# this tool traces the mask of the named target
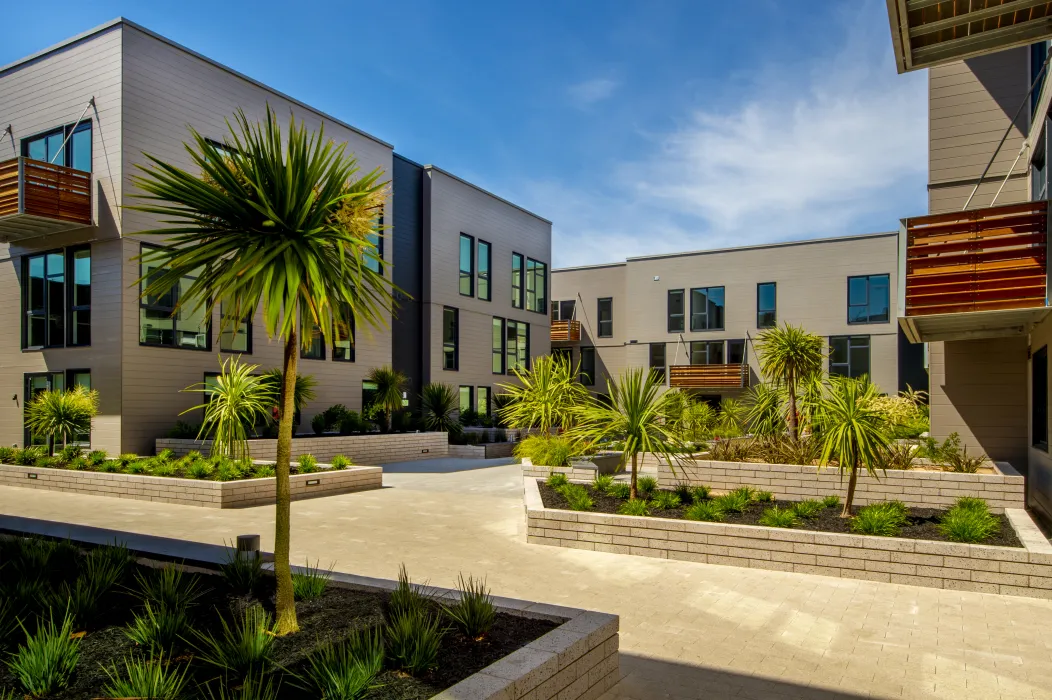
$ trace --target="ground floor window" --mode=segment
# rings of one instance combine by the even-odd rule
[[[480,386],[476,388],[476,403],[475,401],[476,411],[481,415],[489,415],[491,412],[490,389],[489,387]]]
[[[660,383],[665,383],[666,373],[666,343],[651,343],[649,346],[649,366],[652,374]]]
[[[581,347],[580,353],[579,381],[586,386],[595,386],[595,347]]]
[[[1034,353],[1032,357],[1031,376],[1031,423],[1032,445],[1037,448],[1048,451],[1048,357],[1047,346],[1044,346]]]
[[[469,386],[459,386],[459,410],[461,415],[473,410],[472,406],[473,392],[473,387]]]
[[[830,336],[829,373],[856,378],[870,374],[870,336],[865,335],[861,336]]]
[[[459,310],[451,307],[443,307],[443,369],[454,371],[459,370]]]
[[[90,369],[71,369],[67,371],[39,373],[28,373],[24,375],[24,407],[28,406],[40,393],[47,391],[62,391],[68,388],[82,386],[90,390],[92,385],[91,380]],[[55,448],[55,444],[49,438],[33,436],[28,429],[24,427],[24,446],[36,445],[45,446],[52,452]],[[75,435],[72,443],[85,448],[90,448],[90,431]]]

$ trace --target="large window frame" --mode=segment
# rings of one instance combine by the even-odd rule
[[[478,299],[484,301],[492,301],[492,244],[479,238],[476,245],[476,291]]]
[[[548,278],[547,271],[548,267],[546,263],[527,257],[526,261],[525,282],[526,310],[531,312],[544,314],[548,314]]]
[[[461,296],[471,297],[475,296],[475,237],[461,232],[459,238],[458,266],[459,270],[459,292]]]
[[[446,371],[459,371],[459,308],[444,306],[442,324],[442,368]]]
[[[308,317],[309,310],[301,308],[300,319],[300,358],[305,360],[322,361],[326,360],[326,344],[322,327]],[[304,342],[309,331],[311,343],[309,346]]]
[[[511,373],[515,369],[525,371],[530,369],[530,323],[510,319],[506,319],[505,324],[505,373]]]
[[[659,343],[650,343],[648,355],[649,363],[649,368],[652,375],[659,377],[662,384],[666,383],[667,373],[667,346],[665,342]]]
[[[332,343],[332,360],[338,362],[356,362],[356,324],[354,315],[350,305],[344,302],[339,307],[340,314],[334,316],[334,323]]]
[[[491,374],[501,375],[505,374],[505,319],[500,317],[493,317],[491,328]]]
[[[872,362],[872,352],[871,335],[841,335],[829,337],[829,374],[856,378],[870,375]],[[855,365],[861,362],[862,350],[865,350],[864,371]]]
[[[512,269],[511,292],[512,307],[516,309],[524,309],[525,305],[525,256],[519,253],[512,252]]]
[[[711,286],[713,287],[690,288],[690,332],[700,332],[725,330],[726,317],[725,286]],[[703,297],[704,301],[704,310],[700,310],[695,307]],[[718,296],[719,302],[713,301],[713,296]]]
[[[568,321],[573,319],[575,314],[576,300],[551,300],[551,321]]]
[[[253,354],[253,312],[246,313],[240,321],[226,314],[225,301],[220,301],[220,308],[219,351],[226,353]],[[233,342],[239,335],[243,335],[245,340],[245,349],[235,348]]]
[[[698,341],[691,341],[689,345],[689,357],[691,365],[721,365],[726,364],[726,354],[725,341],[721,340],[713,341],[700,340]]]
[[[759,329],[773,328],[777,326],[777,282],[765,282],[757,284],[756,303],[757,314],[756,321],[756,327]],[[764,298],[766,290],[770,290],[770,298],[769,303]]]
[[[492,411],[491,404],[491,388],[488,386],[476,386],[475,391],[475,409],[478,414],[484,416],[490,415]]]
[[[199,329],[196,333],[178,329],[179,319],[175,314],[179,307],[181,284],[175,285],[164,294],[151,298],[144,295],[140,296],[139,308],[140,346],[203,352],[210,352],[212,348],[212,315],[205,313],[207,303],[197,310],[203,314],[205,323],[203,330]],[[172,342],[147,342],[144,338],[143,318],[144,312],[162,314],[167,313],[171,323]],[[149,276],[155,272],[161,273],[165,267],[159,266],[149,272],[145,269],[150,262],[140,257],[140,271],[141,275],[140,292],[144,291],[150,282]],[[180,333],[186,333],[195,336],[199,339],[203,336],[205,342],[203,348],[200,344],[190,345],[179,343]],[[162,249],[162,246],[140,243],[140,256],[145,255],[147,251]],[[181,280],[193,282],[196,277],[184,276]],[[158,304],[158,300],[165,302]]]
[[[886,273],[852,276],[847,277],[847,324],[852,325],[864,325],[884,323],[890,323],[891,316],[890,305],[891,298],[890,279],[890,274]],[[886,295],[886,303],[882,312],[873,313],[873,290],[875,281],[879,290],[881,281]],[[861,291],[865,298],[860,300],[855,291]]]
[[[21,303],[21,349],[27,351],[69,347],[89,347],[91,343],[91,248],[89,244],[43,251],[22,256]],[[42,273],[39,294],[34,296],[32,272],[38,260]],[[36,321],[42,322],[43,343],[30,343],[31,337],[37,335],[32,329]],[[78,274],[86,270],[87,285],[77,284]],[[79,266],[77,262],[86,262],[86,267]],[[39,305],[34,302],[37,295],[40,299]],[[52,272],[53,264],[57,269]],[[57,302],[52,298],[57,295]]]
[[[596,352],[594,346],[582,346],[580,349],[580,360],[579,365],[578,380],[582,385],[589,386],[595,386],[596,382]]]
[[[93,149],[92,124],[91,119],[75,124],[70,124],[52,129],[20,139],[21,156],[44,162],[71,168],[88,173],[92,172]],[[61,151],[61,158],[54,157]],[[43,145],[43,152],[39,149]]]
[[[599,338],[612,338],[614,334],[613,327],[614,322],[613,315],[613,301],[612,297],[597,298],[597,333]],[[604,304],[606,308],[604,314]]]
[[[42,391],[60,391],[78,386],[83,386],[90,390],[92,386],[90,369],[84,368],[74,368],[61,371],[23,373],[23,416],[26,409],[38,393]],[[23,446],[39,445],[47,447],[49,454],[54,452],[56,445],[54,440],[49,438],[41,439],[35,439],[26,426],[23,418]],[[78,434],[67,444],[78,445],[85,448],[90,448],[91,430],[84,434]],[[36,380],[44,380],[42,386],[37,387],[33,386]]]
[[[685,289],[670,289],[667,293],[667,329],[669,333],[681,333],[685,332]],[[674,311],[675,305],[678,305],[678,311]]]
[[[1034,352],[1031,359],[1031,445],[1035,448],[1045,452],[1049,452],[1048,435],[1048,415],[1049,381],[1048,346],[1046,345]]]

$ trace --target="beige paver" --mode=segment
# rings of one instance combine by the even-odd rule
[[[622,680],[605,698],[812,698],[828,700],[862,697],[893,698],[1052,698],[1052,601],[657,559],[526,544],[520,468],[516,465],[471,471],[426,474],[386,473],[384,490],[293,503],[293,558],[336,562],[338,568],[368,576],[392,578],[403,561],[413,577],[453,587],[459,572],[485,575],[496,594],[618,613],[621,617]],[[266,548],[272,537],[272,510],[268,507],[224,511],[0,487],[0,512],[217,543],[241,533],[258,532]]]

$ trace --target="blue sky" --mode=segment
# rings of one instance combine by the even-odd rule
[[[449,170],[554,221],[554,263],[559,266],[607,262],[635,255],[896,229],[900,217],[926,212],[926,75],[896,75],[884,1],[753,0],[749,11],[708,0],[473,2],[450,0],[322,1],[293,3],[197,1],[138,3],[95,0],[90,3],[49,2],[46,21],[31,2],[9,6],[0,25],[0,65],[122,15],[394,144],[399,154]]]

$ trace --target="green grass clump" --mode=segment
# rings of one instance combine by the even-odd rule
[[[272,618],[260,605],[250,606],[232,625],[220,617],[221,632],[218,636],[213,634],[194,631],[199,658],[204,662],[240,677],[267,670],[270,665],[273,653],[273,645],[276,638],[272,633]]]
[[[797,515],[792,507],[783,509],[775,506],[766,509],[761,515],[758,521],[760,525],[769,527],[788,528],[794,527],[797,523]]]
[[[147,602],[141,613],[136,613],[132,620],[125,629],[126,636],[136,644],[152,653],[169,653],[179,645],[189,629],[187,614],[184,608],[155,607]]]
[[[226,679],[221,677],[213,683],[199,687],[201,700],[216,700],[278,700],[281,687],[281,680],[261,672],[248,675],[238,684],[229,684]]]
[[[567,485],[569,481],[565,473],[560,472],[550,471],[545,483],[550,487],[557,488]]]
[[[160,458],[155,458],[155,460],[151,460],[148,468],[151,475],[161,477],[172,477],[178,472],[178,466],[174,463],[167,461],[155,461]]]
[[[332,458],[331,463],[332,469],[337,470],[343,470],[353,465],[352,460],[344,455],[336,455]]]
[[[98,467],[107,461],[107,453],[103,450],[93,450],[85,457],[89,465],[93,467]]]
[[[417,610],[398,613],[391,617],[385,625],[384,632],[386,643],[386,656],[394,667],[411,673],[420,673],[435,667],[445,629],[438,617],[426,611]]]
[[[203,460],[198,460],[190,463],[188,467],[186,467],[186,474],[190,477],[196,479],[209,479],[213,474],[214,468]]]
[[[751,502],[751,495],[739,489],[718,497],[711,500],[724,512],[743,513]]]
[[[0,463],[9,464],[13,462],[16,451],[14,447],[0,446]]]
[[[474,639],[480,639],[489,631],[496,617],[496,611],[493,605],[490,594],[484,579],[475,579],[469,576],[466,581],[461,573],[458,580],[459,598],[457,602],[444,608],[445,614],[460,631],[468,637]]]
[[[754,495],[753,500],[758,503],[769,503],[774,501],[774,494],[769,491],[757,491]]]
[[[411,583],[405,565],[401,564],[399,568],[398,585],[391,593],[388,600],[388,616],[392,618],[405,615],[420,613],[426,613],[432,606],[433,596]]]
[[[103,464],[98,467],[99,471],[107,473],[119,473],[122,469],[121,465],[118,460],[113,459],[109,460],[106,460]]]
[[[262,559],[259,552],[249,553],[240,553],[234,548],[230,548],[227,559],[219,568],[222,576],[231,589],[238,593],[245,594],[253,592],[259,584],[263,576]]]
[[[54,694],[68,686],[79,659],[79,639],[72,638],[74,619],[68,612],[64,617],[61,626],[56,625],[54,619],[49,617],[47,621],[41,620],[35,632],[27,635],[25,642],[21,644],[8,662],[8,667],[25,692],[34,697],[44,697]]]
[[[658,482],[656,478],[647,475],[637,477],[637,491],[641,498],[650,498],[651,495],[654,494],[658,487]]]
[[[274,466],[269,464],[259,464],[254,466],[252,473],[252,478],[267,478],[274,477],[276,472]]]
[[[640,516],[645,516],[649,515],[649,504],[644,498],[626,500],[618,509],[618,513],[623,515]]]
[[[723,510],[713,501],[699,501],[688,507],[684,513],[684,517],[690,520],[712,522],[720,522],[724,520],[725,516]]]
[[[133,475],[140,475],[147,474],[149,470],[149,464],[147,460],[137,460],[127,464],[123,470],[125,473]]]
[[[680,498],[677,494],[671,491],[659,491],[654,494],[651,503],[654,508],[661,510],[671,510],[679,507],[681,503]]]
[[[982,498],[959,498],[954,506],[949,509],[942,517],[938,526],[943,535],[948,539],[955,542],[974,543],[980,543],[1000,533],[1000,524],[997,518],[989,513],[988,505]]]
[[[25,448],[16,449],[12,457],[13,464],[21,466],[31,466],[35,464],[37,459],[45,455],[43,449],[39,447],[29,447]]]
[[[597,474],[593,481],[592,486],[598,493],[606,493],[613,484],[614,480],[613,476],[608,474]]]
[[[907,511],[905,505],[898,501],[890,501],[871,504],[860,508],[856,516],[851,519],[850,526],[851,530],[858,534],[891,537],[897,536],[901,527],[907,522]]]
[[[821,502],[825,508],[837,508],[840,504],[840,500],[839,496],[835,494],[831,494],[823,498]]]
[[[570,509],[577,511],[589,511],[595,506],[587,490],[583,486],[576,484],[567,484],[556,489],[566,500]]]
[[[121,453],[116,457],[116,461],[119,463],[121,468],[125,468],[134,462],[139,460],[139,456],[134,453]]]
[[[297,473],[306,474],[317,472],[319,469],[317,460],[312,454],[303,454],[298,459]]]
[[[145,573],[137,572],[135,577],[138,595],[146,604],[161,608],[184,610],[192,608],[207,591],[201,584],[201,579],[194,574],[187,574],[180,566],[170,563],[158,569]]]
[[[817,517],[820,512],[824,509],[822,502],[814,499],[806,499],[795,504],[792,509],[798,517],[805,519],[813,519]]]
[[[672,491],[679,497],[681,503],[689,503],[693,502],[692,487],[690,484],[683,482],[679,482],[674,486]]]
[[[320,569],[320,561],[312,567],[307,560],[303,571],[297,571],[292,574],[292,581],[295,600],[314,600],[320,598],[324,593],[331,577],[333,566],[326,570]]]
[[[327,700],[358,700],[367,695],[377,674],[382,670],[384,657],[383,641],[378,632],[368,632],[354,631],[350,639],[334,643],[322,643],[311,652],[306,661],[306,668],[300,673],[294,675],[295,684],[315,697]]]
[[[748,486],[742,486],[729,493],[747,501],[752,502],[756,500],[756,490]]]
[[[177,700],[182,697],[187,680],[187,666],[181,672],[162,656],[143,658],[130,657],[125,659],[123,671],[115,665],[104,670],[110,680],[103,688],[104,697],[118,699],[134,698],[156,700]]]
[[[629,483],[623,482],[615,482],[607,491],[607,495],[622,500],[627,500],[630,498],[631,488]]]
[[[696,485],[691,487],[690,491],[690,502],[698,503],[709,500],[711,494],[710,487],[703,485]],[[684,500],[685,503],[689,501]]]

